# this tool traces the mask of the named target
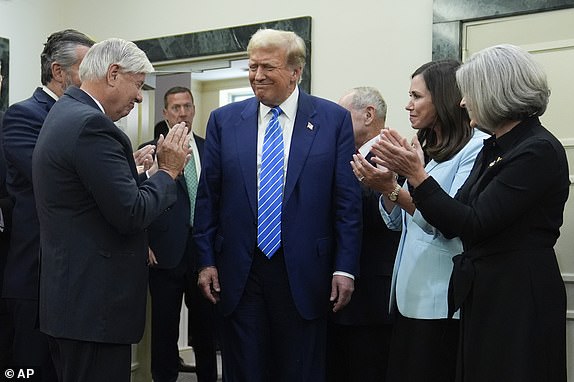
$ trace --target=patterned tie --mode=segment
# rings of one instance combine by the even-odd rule
[[[281,240],[281,210],[283,186],[284,156],[284,149],[282,129],[278,118],[282,111],[278,106],[270,110],[273,114],[265,131],[262,154],[258,207],[258,248],[270,259],[280,246]]]
[[[190,224],[193,228],[194,217],[195,203],[196,198],[198,182],[195,161],[193,152],[190,159],[186,165],[184,169],[184,177],[186,182],[190,204]]]

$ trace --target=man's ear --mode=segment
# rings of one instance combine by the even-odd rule
[[[107,81],[110,86],[115,87],[117,82],[119,81],[118,76],[120,72],[120,68],[118,64],[113,64],[108,67],[107,76]]]
[[[301,67],[297,67],[293,69],[292,73],[292,77],[295,82],[298,82],[302,74],[302,69]]]
[[[375,118],[375,110],[373,106],[368,106],[366,107],[365,116],[365,124],[369,124],[372,123]]]
[[[64,81],[64,76],[65,74],[63,69],[61,65],[57,62],[52,62],[51,65],[52,78],[57,82],[59,83],[63,83]]]

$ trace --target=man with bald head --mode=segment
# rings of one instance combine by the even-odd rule
[[[363,219],[362,244],[360,260],[361,272],[355,283],[353,297],[346,308],[332,315],[328,335],[328,380],[332,382],[385,382],[393,318],[389,312],[389,300],[392,271],[400,237],[400,233],[388,229],[379,211],[379,198],[381,194],[375,184],[369,184],[364,178],[361,183],[362,193]],[[371,147],[378,139],[380,132],[385,126],[387,106],[385,101],[378,90],[372,87],[358,87],[352,89],[340,98],[338,103],[351,112],[356,150],[369,161],[372,156],[370,152]]]

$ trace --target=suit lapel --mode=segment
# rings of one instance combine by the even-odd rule
[[[299,96],[297,113],[293,130],[288,162],[286,183],[285,185],[283,203],[285,204],[291,195],[304,166],[311,149],[314,140],[319,130],[320,126],[314,119],[316,112],[311,101],[310,96],[300,91]]]
[[[34,93],[33,95],[37,103],[45,105],[45,110],[48,112],[55,103],[57,101],[49,95],[41,88],[37,88]]]
[[[316,113],[309,95],[300,92],[297,111],[290,148],[286,182],[284,191],[283,204],[288,200],[301,173],[311,149],[312,145],[320,126],[314,119]],[[249,201],[253,214],[257,217],[257,171],[256,160],[257,151],[258,101],[254,97],[243,110],[235,128],[236,148]]]
[[[257,217],[257,208],[258,204],[257,199],[257,140],[258,118],[258,101],[254,96],[247,104],[241,113],[241,117],[237,118],[237,122],[234,129],[236,146],[235,148],[243,176],[246,191],[253,214]]]

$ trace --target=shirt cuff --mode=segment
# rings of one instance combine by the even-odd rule
[[[338,275],[347,277],[353,280],[355,280],[355,279],[354,275],[351,274],[346,272],[340,271],[335,271],[333,274],[333,276]]]

